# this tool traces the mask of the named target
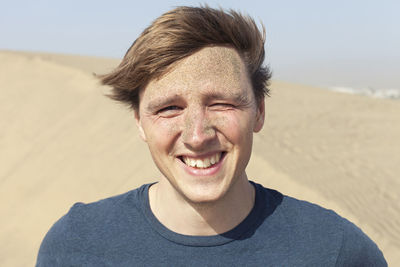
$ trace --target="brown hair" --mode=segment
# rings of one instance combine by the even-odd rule
[[[261,32],[252,18],[231,10],[227,12],[221,9],[215,9],[205,6],[203,7],[179,7],[164,14],[155,20],[149,27],[145,29],[128,50],[119,66],[110,73],[100,76],[102,84],[112,86],[111,98],[128,104],[136,111],[139,106],[139,91],[147,85],[149,81],[159,78],[163,75],[178,61],[193,54],[201,48],[218,45],[234,47],[242,57],[247,68],[255,96],[258,104],[269,91],[268,84],[271,74],[268,67],[262,65],[264,60],[264,53],[265,30],[263,25]]]

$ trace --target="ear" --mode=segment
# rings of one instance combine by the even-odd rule
[[[143,141],[146,142],[147,142],[146,136],[143,129],[141,122],[139,111],[138,109],[135,109],[134,113],[136,124],[139,130],[139,134]]]
[[[264,122],[265,118],[265,101],[264,96],[259,102],[257,106],[256,120],[254,125],[253,132],[259,132],[263,127]]]

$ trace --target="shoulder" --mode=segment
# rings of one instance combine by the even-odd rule
[[[265,202],[264,206],[268,208],[274,208],[273,215],[281,222],[294,226],[305,226],[309,225],[312,226],[317,225],[323,228],[333,226],[334,228],[341,229],[341,225],[344,224],[351,223],[341,217],[333,211],[324,208],[318,205],[302,200],[287,196],[273,189],[265,188],[262,185],[256,184],[257,188],[257,195],[259,192],[262,196],[261,199]]]
[[[286,196],[284,196],[280,207],[281,211],[289,225],[298,231],[304,232],[300,235],[304,240],[308,240],[312,243],[329,247],[331,256],[336,258],[336,266],[387,266],[382,253],[374,242],[359,228],[354,224],[331,210],[326,209],[311,203]]]
[[[78,203],[74,204],[66,215],[54,226],[57,227],[59,222],[64,228],[67,226],[71,229],[80,232],[80,235],[84,234],[88,234],[95,231],[97,236],[103,229],[105,225],[109,229],[113,227],[113,223],[118,222],[122,217],[126,217],[129,210],[129,215],[135,215],[135,211],[140,213],[138,192],[142,187],[123,194],[104,199],[91,203],[86,204],[82,203]]]
[[[295,219],[295,223],[298,224],[308,225],[309,224],[314,225],[318,224],[322,227],[328,227],[333,226],[338,229],[342,229],[342,227],[350,222],[346,220],[333,211],[322,207],[316,204],[308,202],[303,200],[299,200],[292,197],[286,196],[284,194],[280,208],[282,212],[287,218],[292,220]]]
[[[343,224],[343,238],[337,261],[337,266],[388,266],[384,258],[383,254],[377,246],[362,230],[352,223],[347,221],[349,223]]]
[[[96,255],[103,247],[107,246],[104,240],[110,240],[113,236],[122,235],[128,224],[134,222],[137,218],[141,217],[138,198],[138,193],[143,187],[142,187],[128,192],[124,194],[87,204],[79,203],[74,204],[69,211],[54,224],[48,232],[43,240],[39,250],[37,261],[37,266],[55,266],[59,263],[69,263],[74,266],[72,261],[76,260],[78,265],[85,261],[81,258],[90,255],[92,261]]]

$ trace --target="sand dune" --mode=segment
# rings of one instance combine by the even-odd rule
[[[4,219],[0,221],[0,266],[33,266],[41,240],[51,225],[77,201],[88,202],[127,191],[144,183],[156,180],[159,174],[152,162],[146,146],[138,137],[132,113],[126,108],[102,96],[108,89],[100,86],[92,74],[106,71],[117,64],[117,60],[75,56],[0,51],[0,163],[0,213]],[[248,172],[251,179],[277,189],[285,193],[329,207],[356,223],[378,243],[390,265],[395,266],[400,265],[400,141],[400,101],[373,99],[361,96],[349,95],[281,82],[273,82],[272,87],[272,97],[266,101],[267,117],[265,128],[255,138],[254,152]]]

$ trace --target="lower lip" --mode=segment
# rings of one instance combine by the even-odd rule
[[[213,165],[208,168],[197,168],[191,167],[182,162],[180,159],[176,159],[183,165],[184,170],[189,174],[195,176],[211,176],[216,174],[222,167],[222,163],[225,159],[224,154],[218,163]]]

